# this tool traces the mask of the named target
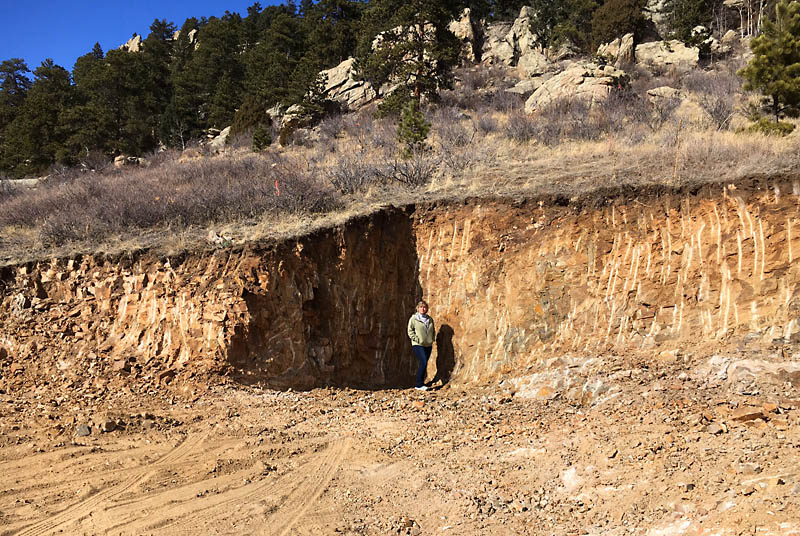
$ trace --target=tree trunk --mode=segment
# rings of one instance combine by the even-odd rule
[[[779,111],[780,113],[779,103],[776,95],[772,96],[774,115],[775,113],[776,124],[779,123]]]

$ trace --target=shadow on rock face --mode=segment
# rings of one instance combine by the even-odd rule
[[[311,389],[317,387],[345,387],[361,389],[411,388],[416,364],[413,360],[406,331],[409,310],[413,310],[415,296],[421,295],[415,233],[410,211],[396,209],[352,220],[343,227],[325,230],[279,245],[275,249],[251,253],[250,268],[237,275],[242,281],[241,296],[245,302],[227,354],[235,382],[247,384],[258,384],[275,388]]]
[[[455,365],[455,357],[453,343],[452,341],[454,332],[451,326],[447,324],[443,324],[438,331],[436,339],[437,351],[436,368],[437,372],[432,382],[439,380],[443,383],[447,383],[450,379]]]

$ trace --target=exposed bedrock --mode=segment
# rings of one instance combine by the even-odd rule
[[[29,377],[76,384],[95,377],[126,375],[145,381],[191,381],[192,376],[225,371],[238,381],[281,387],[307,388],[319,385],[366,387],[409,386],[415,366],[405,332],[406,321],[420,295],[429,301],[440,332],[430,373],[457,382],[486,381],[519,376],[553,357],[566,356],[573,363],[600,353],[640,352],[644,359],[675,348],[711,355],[730,344],[799,340],[800,283],[800,184],[783,182],[726,188],[717,184],[692,193],[639,194],[575,204],[528,201],[478,200],[393,209],[274,247],[223,250],[162,260],[143,254],[135,258],[58,260],[7,268],[2,271],[0,336],[2,383],[12,388]]]

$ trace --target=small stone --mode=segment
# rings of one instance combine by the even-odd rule
[[[91,427],[85,424],[84,424],[77,426],[76,435],[78,437],[82,437],[89,436],[91,433]]]
[[[763,417],[762,408],[746,407],[738,409],[734,412],[731,418],[736,421],[743,422],[752,421]]]
[[[762,405],[762,409],[764,413],[771,413],[776,412],[778,408],[778,404],[772,403],[765,403],[763,404]]]
[[[113,420],[107,419],[109,420],[104,420],[101,424],[100,428],[102,432],[107,433],[112,432],[116,430],[117,426],[116,422]]]
[[[142,424],[143,428],[146,430],[150,430],[154,428],[155,426],[155,421],[151,419],[145,419]]]
[[[424,402],[420,400],[416,400],[412,402],[412,407],[416,409],[422,409],[424,406]]]
[[[117,372],[130,372],[130,362],[126,359],[118,359],[114,361],[112,366],[113,370]]]
[[[705,431],[710,434],[715,435],[721,434],[727,432],[727,428],[724,424],[716,423],[711,423],[705,427]]]
[[[741,489],[741,494],[747,496],[748,496],[758,491],[757,487],[753,485],[749,485],[744,487]]]
[[[757,474],[762,472],[762,468],[759,464],[753,463],[739,463],[736,468],[738,472],[747,475],[752,475]]]

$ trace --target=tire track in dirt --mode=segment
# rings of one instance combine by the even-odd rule
[[[340,467],[344,458],[352,443],[351,437],[340,441],[329,449],[329,453],[324,458],[316,469],[300,481],[284,503],[278,507],[278,512],[267,522],[274,527],[284,527],[279,536],[286,536],[300,519],[304,517],[311,507],[317,502]]]
[[[284,527],[290,529],[322,493],[339,467],[352,442],[350,439],[329,442],[322,455],[316,456],[299,467],[275,480],[268,480],[239,487],[218,496],[206,499],[203,505],[193,509],[185,503],[177,505],[171,510],[156,513],[161,519],[139,528],[140,532],[157,530],[165,534],[184,533],[189,529],[207,529],[206,525],[221,517],[235,505],[244,503],[255,497],[261,498],[278,494],[283,495],[286,490],[290,490],[288,497],[278,508],[279,512],[286,508],[288,512],[275,521],[267,520],[270,526]],[[127,531],[136,527],[126,526]],[[117,525],[114,530],[123,528]],[[276,534],[274,530],[267,534]]]
[[[193,452],[202,442],[206,436],[195,435],[187,437],[184,441],[154,463],[143,470],[120,483],[112,486],[44,520],[22,529],[16,536],[39,536],[50,533],[60,526],[70,522],[78,520],[92,513],[97,507],[130,489],[151,476],[162,467],[179,461]]]

